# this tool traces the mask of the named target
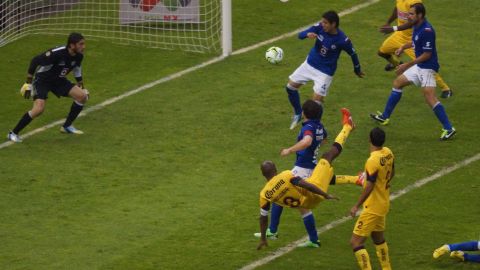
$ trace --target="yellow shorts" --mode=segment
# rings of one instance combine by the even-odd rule
[[[377,232],[384,231],[385,229],[385,223],[386,217],[384,216],[374,215],[376,214],[362,212],[357,221],[354,228],[353,233],[359,236],[368,237],[369,237],[372,232]]]
[[[322,190],[322,191],[327,192],[332,178],[334,173],[333,168],[330,164],[326,159],[321,159],[316,166],[313,171],[311,176],[305,180],[316,186]],[[302,207],[310,209],[317,207],[315,206],[325,199],[323,197],[309,192],[308,196],[305,196],[302,202]]]
[[[383,43],[379,49],[380,52],[384,54],[394,54],[397,49],[406,44],[412,42],[412,37],[404,34],[400,31],[396,32],[395,32],[386,39]],[[405,49],[404,53],[407,54],[410,58],[415,59],[415,55],[413,50],[414,49],[410,48],[406,50]]]

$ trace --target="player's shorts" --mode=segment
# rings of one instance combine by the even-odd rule
[[[313,171],[312,175],[305,180],[308,182],[315,185],[323,191],[327,193],[329,186],[334,174],[333,168],[330,164],[326,159],[321,159],[316,166]],[[311,209],[317,205],[325,199],[322,196],[314,194],[309,191],[309,195],[304,197],[304,199],[301,204],[306,208]]]
[[[34,93],[33,99],[48,99],[48,92],[50,91],[58,97],[62,96],[67,97],[70,91],[75,85],[65,78],[59,78],[54,81],[46,81],[35,79],[33,83]]]
[[[384,41],[379,49],[380,52],[386,54],[394,54],[396,50],[403,46],[404,45],[412,42],[412,36],[410,35],[405,35],[402,31],[399,31],[395,32],[386,39]]]
[[[305,84],[310,81],[314,81],[314,85],[313,89],[315,93],[321,96],[327,96],[328,90],[332,82],[333,77],[322,72],[318,70],[311,66],[305,60],[289,77],[290,80],[296,83]]]
[[[381,216],[366,212],[362,212],[357,221],[354,228],[353,233],[359,236],[368,237],[369,237],[372,232],[381,232],[385,231],[385,226],[386,216]]]
[[[313,169],[310,169],[297,166],[293,166],[295,167],[291,170],[294,176],[299,177],[303,178],[301,179],[306,179],[312,175]]]
[[[436,72],[434,70],[430,69],[425,69],[419,68],[416,64],[405,71],[403,74],[408,80],[414,84],[419,87],[436,87],[436,83],[435,76]]]

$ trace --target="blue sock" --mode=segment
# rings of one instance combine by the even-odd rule
[[[283,210],[283,207],[274,203],[272,204],[271,215],[271,219],[269,228],[271,233],[276,233],[278,229],[278,226],[280,222],[280,218]]]
[[[309,212],[309,213],[303,216],[303,221],[311,242],[318,242],[318,236],[315,224],[315,220],[312,212]]]
[[[478,241],[472,241],[468,242],[464,242],[455,244],[449,244],[449,247],[451,251],[459,251],[457,250],[466,251],[474,251],[478,250],[479,246],[479,245]]]
[[[382,117],[386,119],[390,117],[395,107],[400,100],[402,95],[402,89],[400,89],[392,88],[392,91],[390,95],[384,110]]]
[[[476,254],[469,254],[465,253],[464,256],[465,261],[477,262],[480,263],[480,255]]]
[[[300,114],[302,113],[302,109],[300,101],[300,96],[298,90],[294,90],[290,88],[288,87],[290,86],[286,86],[286,91],[288,95],[288,100],[289,98],[290,103],[294,109],[296,115]]]
[[[444,129],[447,130],[451,130],[452,128],[452,126],[450,122],[443,106],[439,101],[438,103],[434,105],[433,110],[438,119],[441,123],[442,124]]]

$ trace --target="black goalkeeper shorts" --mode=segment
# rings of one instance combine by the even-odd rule
[[[33,99],[48,99],[48,92],[50,91],[58,97],[58,98],[62,96],[67,97],[70,91],[75,85],[71,82],[65,78],[59,78],[54,81],[45,81],[36,79],[33,83],[33,88],[35,93]]]

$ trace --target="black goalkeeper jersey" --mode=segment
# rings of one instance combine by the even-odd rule
[[[75,78],[80,81],[82,76],[81,69],[81,63],[83,59],[83,54],[76,54],[75,56],[71,56],[68,52],[67,48],[64,46],[51,49],[33,58],[27,73],[34,75],[36,80],[45,81],[54,81],[60,78],[65,78],[73,69]]]

